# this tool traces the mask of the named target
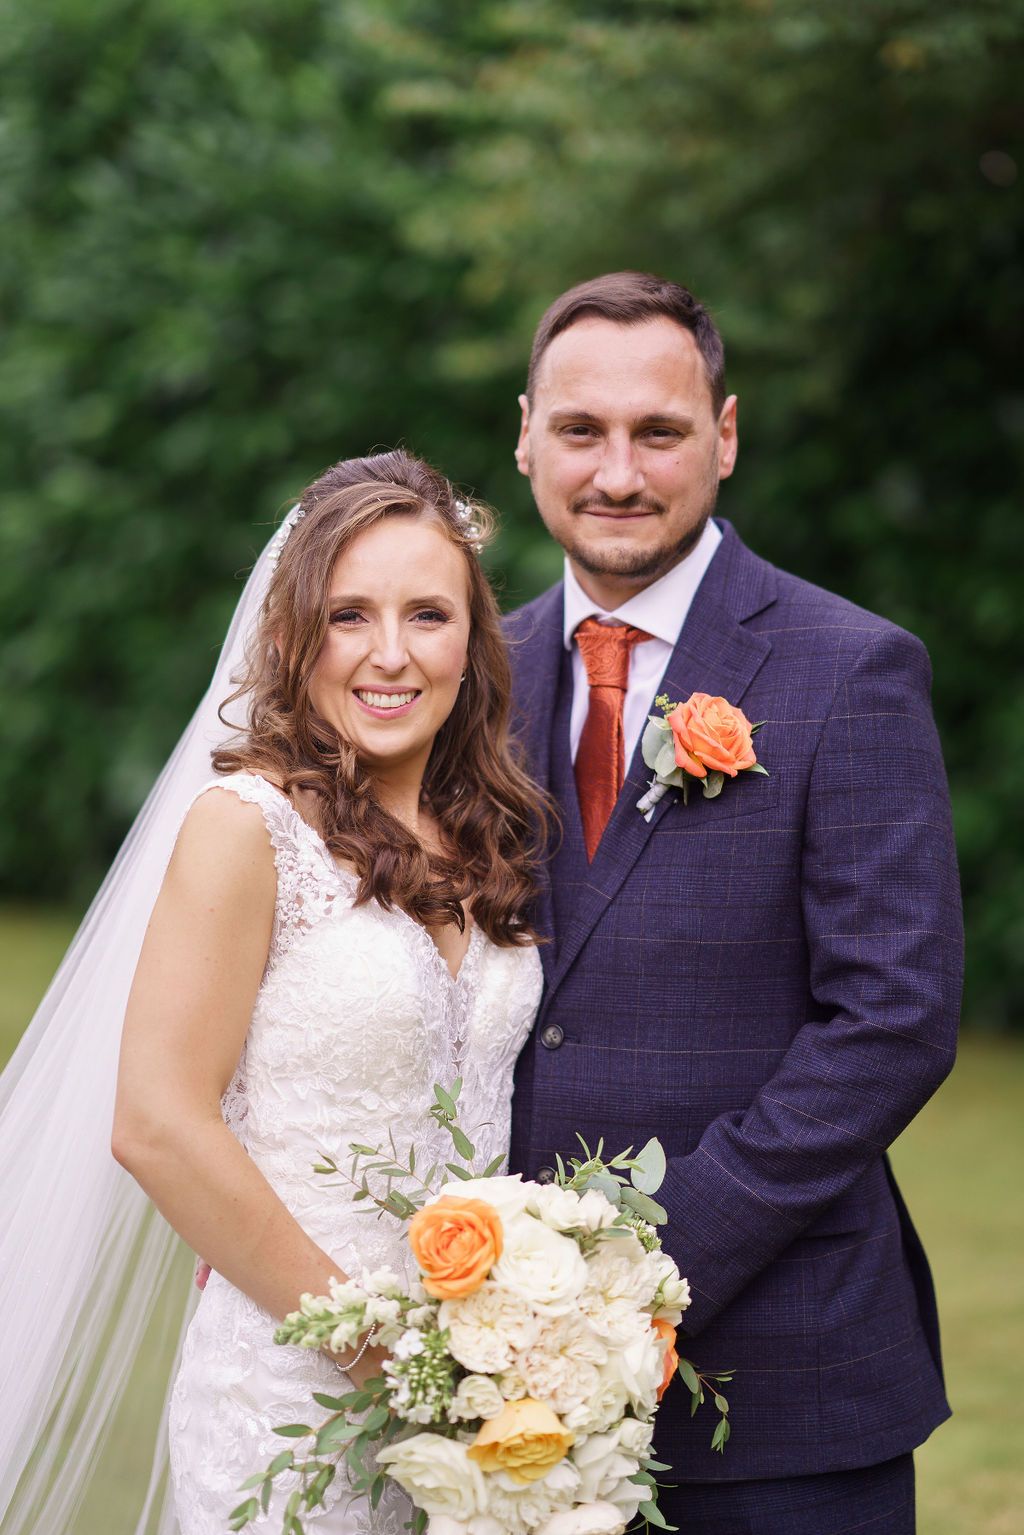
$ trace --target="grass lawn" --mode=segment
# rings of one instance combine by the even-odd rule
[[[955,1415],[918,1454],[920,1535],[1017,1535],[1024,1526],[1024,1443],[1019,1402],[1020,1359],[1024,1358],[1024,1287],[1020,1279],[1024,1245],[1024,1203],[1019,1192],[1024,1164],[1024,1045],[967,1036],[956,1071],[893,1150],[893,1164],[933,1264],[941,1308],[948,1386]],[[8,1058],[75,925],[64,914],[0,909],[0,1060]],[[111,1487],[105,1516],[88,1517],[76,1527],[76,1535],[96,1535],[114,1528],[131,1528],[127,1513],[116,1517],[117,1488]],[[130,1426],[117,1434],[122,1466],[146,1455],[145,1442],[133,1447]]]

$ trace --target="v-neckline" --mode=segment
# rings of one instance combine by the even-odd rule
[[[397,904],[388,910],[380,906],[383,915],[395,915],[423,937],[453,990],[457,988],[467,970],[467,965],[481,930],[478,923],[468,914],[466,919],[470,928],[469,939],[456,971],[453,973],[442,951],[426,927]],[[322,854],[336,875],[357,883],[358,875],[340,865],[334,857],[322,836],[311,823],[307,821],[290,799],[280,788],[271,784],[293,815],[314,840]]]

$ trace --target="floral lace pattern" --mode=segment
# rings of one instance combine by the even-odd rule
[[[322,840],[279,791],[257,775],[238,773],[208,784],[260,807],[274,852],[278,890],[270,951],[239,1065],[222,1104],[226,1122],[296,1219],[347,1274],[385,1265],[408,1272],[403,1226],[357,1213],[344,1188],[311,1172],[325,1150],[345,1165],[351,1141],[375,1144],[392,1132],[400,1153],[414,1134],[419,1167],[450,1156],[450,1140],[427,1117],[434,1082],[464,1077],[460,1119],[486,1161],[508,1147],[513,1064],[535,1016],[542,982],[535,949],[499,949],[477,928],[455,979],[427,931],[401,911],[354,903],[356,877],[338,867]],[[189,1330],[172,1396],[169,1426],[173,1488],[181,1535],[222,1535],[231,1509],[243,1499],[238,1485],[282,1448],[273,1426],[306,1419],[312,1390],[338,1392],[340,1372],[322,1355],[273,1344],[274,1319],[216,1273],[205,1288]],[[395,1486],[372,1512],[338,1477],[325,1505],[306,1520],[323,1535],[401,1535],[410,1507]],[[251,1527],[261,1532],[280,1529],[281,1501],[289,1489],[287,1477],[278,1477],[272,1508]]]

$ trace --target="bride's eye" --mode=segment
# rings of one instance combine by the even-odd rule
[[[338,610],[331,614],[331,624],[345,624],[352,625],[362,620],[362,614],[356,609],[349,608]]]
[[[438,609],[428,609],[419,610],[415,615],[416,622],[435,624],[447,622],[450,616]]]

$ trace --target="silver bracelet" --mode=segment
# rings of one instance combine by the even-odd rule
[[[346,1373],[360,1360],[376,1336],[378,1331],[378,1327],[375,1323],[369,1330],[365,1336],[358,1350],[351,1360],[347,1361],[342,1367]]]

